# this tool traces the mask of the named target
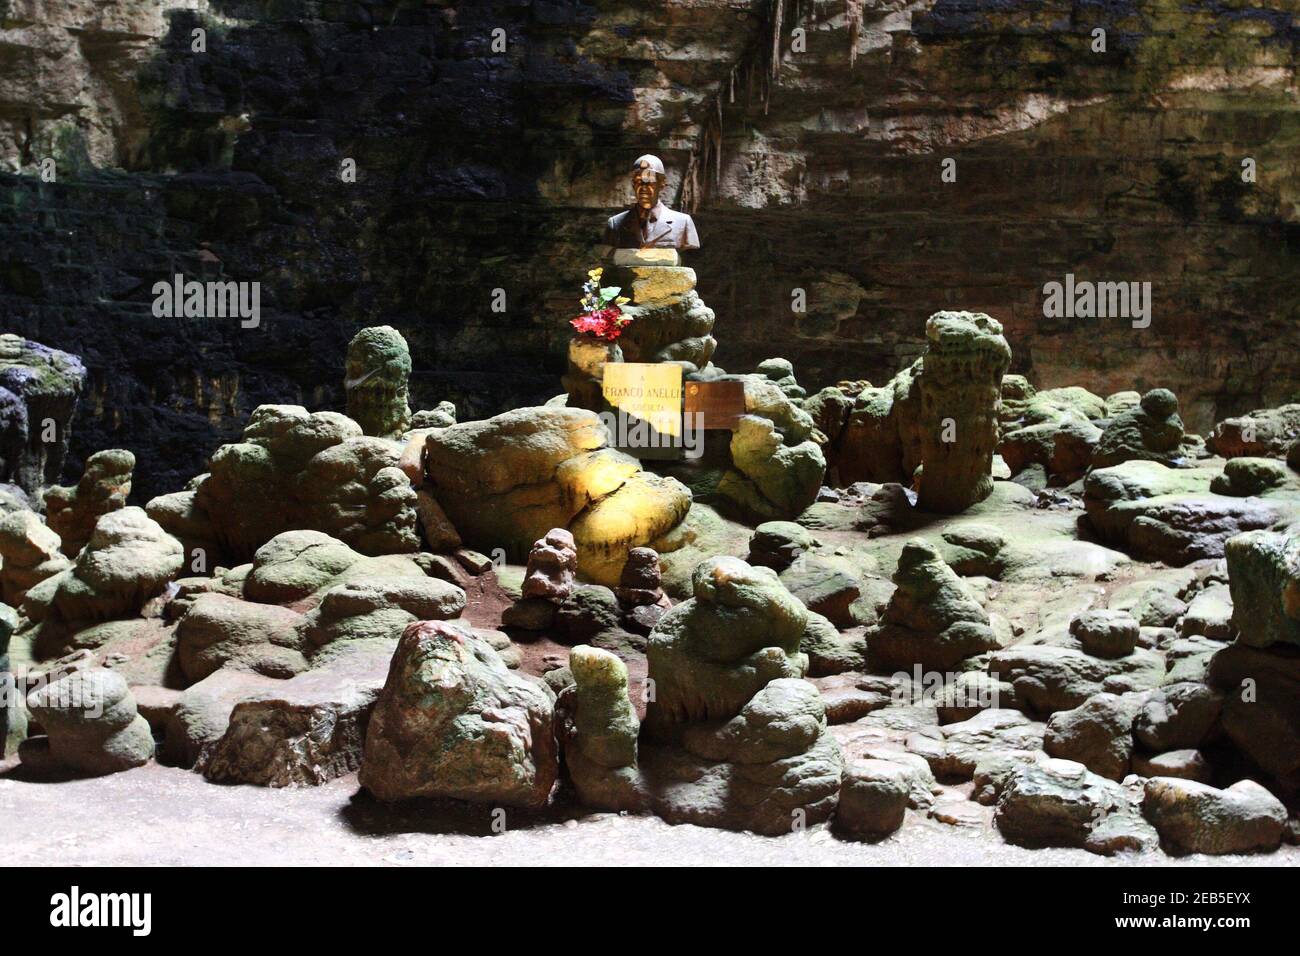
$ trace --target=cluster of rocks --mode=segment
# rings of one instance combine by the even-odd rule
[[[996,321],[967,313],[937,313],[926,326],[930,350],[882,390],[857,381],[806,396],[787,362],[770,361],[742,380],[748,412],[692,479],[709,499],[757,526],[731,526],[682,483],[612,448],[594,412],[558,403],[457,424],[454,408],[410,412],[406,345],[391,328],[365,330],[348,351],[348,415],[263,405],[188,490],[130,507],[133,456],[114,449],[90,457],[78,483],[0,506],[0,679],[6,687],[0,730],[31,772],[113,773],[162,759],[223,782],[309,787],[351,773],[381,802],[431,797],[524,808],[545,807],[566,784],[584,806],[775,835],[829,820],[845,839],[883,839],[917,814],[949,826],[994,828],[1011,843],[1115,852],[1238,853],[1273,850],[1297,829],[1287,810],[1300,796],[1300,487],[1280,425],[1263,444],[1225,426],[1209,443],[1216,458],[1182,428],[1175,398],[1163,389],[1100,398],[1077,388],[1041,392],[1005,373],[1010,354]],[[837,489],[822,488],[825,449],[832,461]],[[703,356],[695,380],[726,377]],[[639,272],[647,297],[663,292]]]
[[[467,545],[489,553],[499,550],[511,561],[525,560],[535,541],[557,527],[571,534],[577,550],[577,568],[585,578],[611,587],[617,585],[630,548],[649,546],[661,553],[676,550],[684,545],[692,502],[691,492],[675,479],[644,470],[636,459],[610,447],[606,431],[595,412],[577,408],[548,406],[518,409],[481,421],[461,423],[427,432],[423,484]]]
[[[668,820],[778,834],[827,819],[836,806],[843,767],[840,751],[828,729],[824,705],[814,686],[803,680],[808,659],[799,649],[810,619],[807,610],[781,585],[774,571],[724,557],[702,562],[693,575],[693,596],[674,607],[653,630],[647,651],[650,695],[640,728],[628,692],[626,668],[612,655],[593,648],[575,648],[574,686],[566,701],[565,762],[581,801],[608,809],[655,813]]]
[[[1003,336],[1001,323],[982,313],[942,312],[930,316],[926,326],[927,352],[881,388],[863,387],[850,397],[843,388],[826,389],[804,402],[823,431],[836,482],[845,486],[861,481],[900,484],[917,488],[920,508],[937,513],[957,513],[986,498],[992,489],[992,460],[998,444],[998,413],[1001,384],[1011,359],[1011,350]]]

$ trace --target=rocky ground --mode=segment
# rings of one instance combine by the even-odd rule
[[[13,760],[0,764],[0,818],[4,819],[6,859],[13,866],[74,863],[89,866],[120,865],[386,865],[488,865],[779,866],[783,865],[970,866],[1027,865],[1096,866],[1142,863],[1164,866],[1300,866],[1300,848],[1288,847],[1270,856],[1191,856],[1174,859],[1159,853],[1116,861],[1073,849],[1028,850],[1004,843],[988,828],[950,825],[912,813],[901,830],[876,844],[841,840],[824,825],[776,839],[688,825],[671,826],[655,818],[591,812],[571,807],[540,815],[520,812],[507,818],[507,832],[492,836],[487,811],[427,804],[396,808],[382,806],[358,789],[354,774],[312,789],[276,790],[245,786],[211,787],[193,773],[156,765],[103,780],[50,784],[26,780]]]

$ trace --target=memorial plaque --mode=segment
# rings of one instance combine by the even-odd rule
[[[682,448],[682,370],[680,366],[666,363],[615,363],[606,364],[603,370],[602,395],[607,409],[604,418],[613,446],[640,459],[665,459],[681,457]]]
[[[690,382],[686,385],[684,403],[685,414],[689,417],[699,415],[698,426],[707,429],[735,429],[740,417],[746,413],[744,386],[742,381],[719,381],[715,382]]]

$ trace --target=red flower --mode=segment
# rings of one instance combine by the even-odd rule
[[[621,309],[615,305],[590,312],[571,320],[570,324],[577,332],[608,341],[616,341],[631,320],[623,316]]]

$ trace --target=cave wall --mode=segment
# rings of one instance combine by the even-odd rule
[[[90,375],[74,430],[70,472],[93,450],[119,445],[137,452],[137,498],[179,488],[262,402],[341,408],[344,346],[362,325],[394,324],[412,343],[416,405],[452,398],[467,419],[558,393],[569,317],[605,217],[624,200],[625,169],[639,152],[656,149],[675,170],[669,193],[681,198],[683,171],[695,163],[699,291],[718,313],[716,363],[740,371],[775,353],[789,357],[810,388],[851,377],[881,381],[920,351],[924,318],[941,307],[986,310],[1006,323],[1015,366],[1042,387],[1077,382],[1101,392],[1166,385],[1178,391],[1191,426],[1300,393],[1297,300],[1296,26],[1292,3],[963,1],[787,3],[774,65],[769,0],[644,0],[640,2],[189,0],[185,3],[0,0],[0,326],[83,356]],[[261,282],[262,323],[154,318],[151,286],[174,273]],[[1080,279],[1153,282],[1152,326],[1134,330],[1125,319],[1045,320],[1041,288],[1071,271]],[[1257,161],[1258,182],[1242,183],[1242,158]],[[940,181],[942,159],[956,159],[957,182]],[[342,159],[356,160],[357,182],[339,180]],[[41,181],[40,162],[56,159],[57,182]],[[1106,52],[1091,51],[1093,27],[1106,29]],[[792,312],[792,290],[806,290],[807,312]],[[206,30],[207,52],[192,52],[193,29]],[[494,289],[505,290],[506,311],[493,312]]]

